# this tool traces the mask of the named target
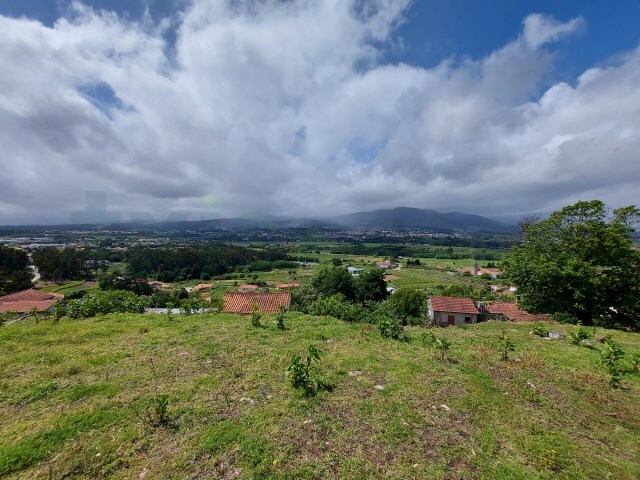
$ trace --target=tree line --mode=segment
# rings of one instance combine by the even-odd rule
[[[180,281],[194,279],[206,279],[244,269],[248,271],[251,264],[255,270],[274,267],[272,262],[286,261],[281,264],[289,266],[287,253],[283,250],[278,248],[266,248],[262,250],[250,249],[242,246],[219,243],[208,245],[176,247],[169,248],[163,247],[133,247],[126,252],[125,259],[128,265],[128,273],[134,276],[155,278],[161,281]]]
[[[32,273],[28,267],[28,258],[27,253],[22,250],[10,247],[0,246],[0,296],[5,295],[29,288],[32,286]]]

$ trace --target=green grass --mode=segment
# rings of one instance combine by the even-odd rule
[[[422,328],[410,328],[408,343],[384,339],[370,326],[290,313],[286,321],[287,331],[276,330],[274,316],[263,317],[264,328],[250,328],[250,318],[232,315],[177,316],[171,321],[155,315],[113,315],[85,320],[13,324],[0,329],[0,478],[135,478],[148,468],[147,478],[409,478],[549,479],[600,478],[631,479],[640,478],[640,375],[625,374],[623,389],[610,389],[596,349],[571,345],[567,340],[545,340],[528,334],[528,325],[506,324],[507,331],[517,346],[510,362],[499,361],[497,338],[505,325],[493,322],[467,327],[435,330],[453,343],[445,361],[420,342]],[[284,375],[292,354],[303,354],[311,343],[322,349],[321,373],[336,388],[308,399],[292,389]],[[170,424],[157,428],[144,420],[146,405],[156,392],[169,395]],[[598,337],[610,332],[628,353],[640,350],[640,337],[636,334],[598,329]],[[561,325],[546,326],[566,332],[577,327]],[[347,375],[358,369],[362,375]]]
[[[66,295],[80,291],[95,292],[100,291],[99,287],[96,286],[94,282],[90,284],[82,280],[80,281],[72,281],[56,287],[56,285],[43,288],[42,291],[49,293],[52,292],[58,293]]]
[[[389,285],[396,287],[404,287],[426,289],[438,285],[449,285],[454,284],[469,285],[475,288],[482,287],[486,287],[492,283],[500,283],[500,280],[488,280],[475,276],[459,274],[436,268],[430,265],[409,268],[405,267],[399,270],[392,270],[388,272],[392,275],[401,278],[389,280]]]

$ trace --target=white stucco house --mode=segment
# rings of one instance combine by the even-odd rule
[[[477,323],[479,311],[473,301],[469,298],[444,297],[438,296],[431,296],[429,299],[429,317],[433,324],[442,326],[455,325],[473,324]]]

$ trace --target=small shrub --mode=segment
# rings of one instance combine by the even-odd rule
[[[441,361],[445,359],[445,355],[448,350],[450,350],[451,344],[451,342],[445,338],[441,337],[436,337],[433,343],[434,348],[440,352]]]
[[[503,330],[498,338],[499,338],[499,343],[500,357],[502,361],[509,361],[509,353],[515,351],[515,344],[510,338],[505,330]]]
[[[172,302],[167,302],[166,305],[166,310],[167,320],[172,320],[172,309],[175,308],[175,304]]]
[[[281,330],[285,330],[285,323],[284,325],[286,309],[285,305],[280,304],[282,305],[279,306],[279,311],[276,316],[277,328]]]
[[[65,303],[61,302],[56,302],[58,303],[54,304],[53,311],[53,318],[54,323],[58,323],[59,322],[61,318],[65,316],[67,312],[67,308]]]
[[[404,328],[400,322],[396,319],[387,316],[383,316],[377,321],[377,326],[380,333],[383,337],[399,340],[404,337]]]
[[[537,336],[542,337],[547,337],[549,334],[548,330],[544,327],[542,323],[538,322],[537,322],[532,325],[532,326],[530,333]]]
[[[261,325],[260,321],[262,317],[262,315],[259,311],[259,309],[256,303],[254,302],[252,307],[251,322],[252,326],[255,327],[261,327]]]
[[[584,340],[588,340],[592,338],[591,333],[586,329],[581,327],[577,330],[569,333],[569,339],[573,345],[579,345]]]
[[[429,348],[433,346],[436,340],[436,337],[434,332],[433,329],[428,329],[427,331],[421,334],[421,341],[424,346],[429,347]]]
[[[308,346],[308,355],[304,358],[298,355],[293,356],[290,364],[287,369],[286,374],[290,379],[293,387],[302,390],[305,396],[314,396],[320,390],[328,386],[313,372],[313,367],[317,365],[320,359],[321,351],[313,345]]]
[[[631,356],[631,364],[632,372],[636,373],[640,373],[640,352],[634,352]]]
[[[152,406],[155,417],[154,419],[157,425],[164,425],[168,423],[169,417],[168,409],[169,403],[169,396],[165,394],[159,394],[149,400]]]
[[[324,316],[331,316],[349,322],[357,322],[366,321],[369,316],[369,312],[361,305],[351,303],[340,293],[327,297],[319,298],[310,305],[307,310],[311,315]]]
[[[609,383],[612,388],[619,388],[621,381],[622,371],[620,363],[625,354],[620,345],[608,337],[603,344],[603,347],[601,351],[601,363],[606,369],[609,375]]]

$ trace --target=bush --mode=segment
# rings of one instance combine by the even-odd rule
[[[572,344],[578,345],[584,340],[588,340],[592,338],[592,334],[586,329],[581,327],[576,331],[571,332],[568,336]]]
[[[383,337],[399,340],[404,338],[404,329],[401,323],[396,319],[387,316],[383,316],[377,321],[377,326],[380,333]]]
[[[501,360],[505,362],[509,360],[509,353],[515,350],[515,343],[513,343],[505,330],[503,330],[498,338],[499,338],[499,344],[500,356]]]
[[[423,323],[426,317],[427,307],[427,297],[426,293],[420,290],[408,288],[400,288],[386,301],[386,307],[390,313],[404,324],[419,324]]]
[[[435,337],[435,339],[433,343],[434,348],[440,352],[441,360],[445,360],[445,355],[448,350],[450,350],[451,344],[451,342],[445,338],[441,337]]]
[[[609,381],[612,388],[619,388],[621,381],[621,377],[622,371],[620,363],[625,354],[620,345],[609,337],[606,338],[601,351],[601,363],[606,368],[609,375]]]
[[[339,319],[350,322],[356,322],[365,321],[368,316],[368,312],[365,307],[348,302],[342,294],[336,294],[326,298],[321,298],[317,300],[308,308],[308,312],[313,315],[317,315],[332,316]]]
[[[300,311],[305,313],[309,313],[309,307],[318,299],[318,295],[313,287],[308,285],[303,285],[303,286],[293,289],[291,296],[291,307],[293,310]]]
[[[104,315],[111,313],[143,313],[146,306],[145,300],[128,291],[118,291],[116,290],[91,294],[81,299],[68,302],[66,309],[67,315],[72,319],[93,317],[99,314]]]
[[[549,333],[543,325],[543,324],[539,322],[535,322],[532,326],[530,333],[540,337],[547,337]]]
[[[286,308],[284,305],[280,305],[279,307],[279,311],[276,316],[277,328],[284,331],[285,327],[284,321],[285,319]]]
[[[58,323],[61,319],[63,317],[67,314],[67,307],[65,302],[60,301],[53,305],[53,319],[54,323]]]
[[[293,356],[290,364],[287,369],[286,373],[290,380],[294,388],[303,390],[304,395],[308,397],[313,396],[319,391],[323,389],[327,389],[328,385],[320,378],[314,370],[320,360],[321,352],[317,347],[311,344],[308,348],[308,353],[305,359],[298,355]]]
[[[634,352],[631,356],[631,362],[632,370],[635,374],[640,372],[640,352]]]
[[[251,323],[253,327],[260,327],[261,325],[260,321],[262,316],[260,312],[259,311],[257,304],[254,302],[252,309],[251,319]]]
[[[433,346],[436,340],[436,336],[433,330],[434,329],[428,329],[427,331],[422,333],[420,338],[423,345],[429,348]]]

